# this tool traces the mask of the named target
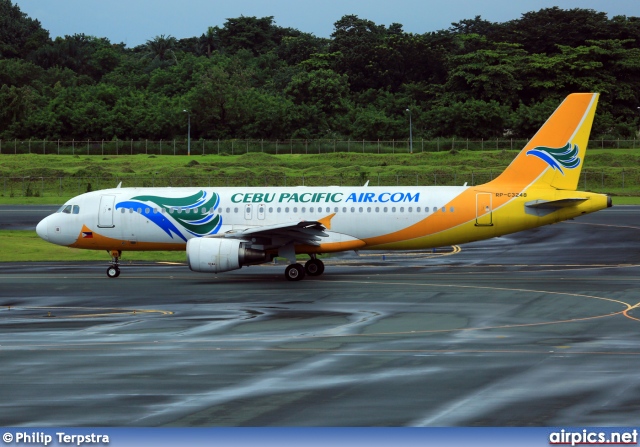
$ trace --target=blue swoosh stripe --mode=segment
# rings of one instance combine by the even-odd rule
[[[147,218],[155,223],[159,227],[167,233],[172,239],[174,238],[171,232],[175,233],[178,236],[186,242],[187,240],[184,235],[180,232],[176,226],[161,213],[152,213],[146,214],[142,214]],[[124,208],[125,209],[134,209],[141,207],[149,207],[143,203],[131,201],[119,202],[121,203],[116,204],[116,209]]]
[[[561,167],[555,159],[550,155],[546,152],[534,149],[527,151],[526,155],[532,155],[536,156],[544,161],[555,170],[557,168],[564,176],[564,173]]]

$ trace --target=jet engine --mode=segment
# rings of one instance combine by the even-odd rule
[[[193,238],[188,241],[186,249],[188,266],[191,270],[196,272],[213,273],[223,272],[238,269],[245,265],[256,264],[267,262],[267,256],[265,252],[247,247],[248,243],[244,241],[235,239],[211,238]]]

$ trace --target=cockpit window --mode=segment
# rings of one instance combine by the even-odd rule
[[[67,214],[71,214],[72,210],[72,205],[65,205],[61,212]]]
[[[73,214],[79,214],[79,206],[77,205],[73,205]]]

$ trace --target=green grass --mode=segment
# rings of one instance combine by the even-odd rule
[[[59,246],[43,240],[33,231],[21,230],[0,230],[0,244],[3,248],[0,252],[0,262],[15,262],[56,261],[102,261],[106,263],[111,260],[109,254],[105,251],[84,250]],[[153,261],[186,262],[186,253],[181,251],[124,252],[121,262],[125,263],[129,261]]]
[[[614,206],[619,205],[640,205],[640,197],[634,196],[614,196],[613,195],[612,200]]]
[[[89,156],[21,154],[16,155],[0,154],[0,204],[61,204],[70,198],[88,191],[115,187],[121,180],[125,186],[228,186],[361,185],[369,179],[371,185],[461,185],[466,181],[469,185],[484,183],[503,171],[517,154],[517,150],[472,151],[463,150],[407,154],[368,154],[343,152],[312,155],[274,155],[254,153],[232,156],[215,155],[197,156],[157,156],[153,155]],[[588,151],[583,172],[587,174],[587,184],[581,179],[579,188],[620,196],[640,196],[640,149],[595,149]]]

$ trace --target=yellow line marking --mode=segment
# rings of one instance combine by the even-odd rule
[[[411,257],[420,259],[429,258],[433,258],[453,255],[461,252],[461,247],[457,245],[451,245],[451,251],[442,252],[425,251],[424,250],[418,251],[398,251],[394,252],[372,253],[364,253],[360,252],[359,257],[374,257],[378,258],[384,256],[387,258],[402,257]]]

